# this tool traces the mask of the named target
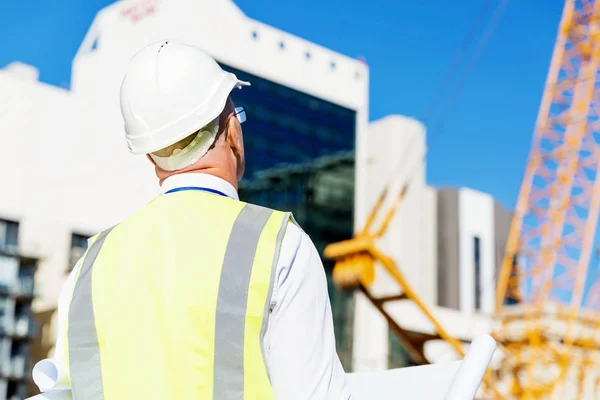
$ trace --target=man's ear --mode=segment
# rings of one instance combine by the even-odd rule
[[[235,116],[229,118],[227,123],[228,125],[225,131],[226,135],[226,139],[229,145],[237,156],[243,153],[243,143],[241,125],[238,120]]]
[[[227,136],[226,138],[227,142],[231,149],[236,159],[237,169],[237,179],[240,180],[244,174],[245,166],[245,155],[244,150],[243,135],[241,125],[239,121],[236,117],[232,117],[228,122],[228,126],[226,132]]]

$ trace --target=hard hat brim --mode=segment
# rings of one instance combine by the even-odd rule
[[[142,135],[131,136],[127,135],[128,146],[132,154],[137,155],[149,154],[165,148],[174,144],[192,134],[203,127],[208,124],[220,115],[225,107],[227,100],[234,88],[241,88],[245,86],[250,86],[249,82],[240,81],[234,74],[223,71],[222,79],[217,86],[209,102],[199,105],[191,111],[183,115],[171,123],[153,131],[146,132]]]

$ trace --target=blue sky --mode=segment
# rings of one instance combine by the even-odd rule
[[[444,123],[428,132],[433,141],[428,158],[428,181],[435,186],[464,186],[488,192],[510,208],[514,205],[521,181],[562,8],[563,1],[513,0],[509,5],[500,24],[482,54]],[[396,113],[423,119],[424,111],[468,29],[485,0],[392,1],[334,0],[237,0],[239,7],[251,17],[352,57],[365,56],[371,72],[370,119]],[[0,66],[18,60],[38,66],[42,81],[56,85],[68,85],[72,59],[96,12],[113,1],[99,0],[4,0],[0,9]]]

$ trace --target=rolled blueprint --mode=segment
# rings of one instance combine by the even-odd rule
[[[66,369],[67,369],[65,363],[59,359],[55,358],[50,358],[39,361],[34,367],[32,373],[33,380],[34,382],[42,393],[47,392],[51,390],[70,389],[70,381]]]
[[[471,344],[465,356],[461,362],[459,368],[445,397],[444,400],[467,399],[474,399],[489,364],[496,349],[496,342],[490,335],[483,335],[476,338]]]
[[[55,390],[37,395],[31,397],[24,400],[72,400],[71,390]]]

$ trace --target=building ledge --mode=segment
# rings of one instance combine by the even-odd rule
[[[451,336],[464,342],[470,342],[479,336],[491,333],[492,322],[491,317],[483,314],[469,314],[456,310],[443,307],[434,306],[430,306],[429,309],[441,325]],[[436,335],[436,330],[429,320],[414,303],[406,300],[385,303],[384,308],[397,323],[406,330],[414,334]]]
[[[9,257],[13,257],[18,258],[21,262],[29,264],[37,264],[41,260],[40,256],[32,252],[24,251],[19,249],[3,248],[0,247],[0,256]]]
[[[17,61],[16,61],[9,64],[0,70],[8,73],[12,76],[14,76],[22,80],[33,81],[39,81],[39,70],[34,66]]]
[[[21,334],[13,332],[14,333],[0,332],[0,338],[9,338],[13,340],[13,341],[28,342],[32,341],[38,338],[35,332],[29,332],[25,334]]]
[[[18,301],[22,302],[27,301],[33,301],[36,296],[36,292],[31,290],[26,289],[22,289],[17,285],[7,285],[0,282],[0,297],[9,297],[13,298]]]

